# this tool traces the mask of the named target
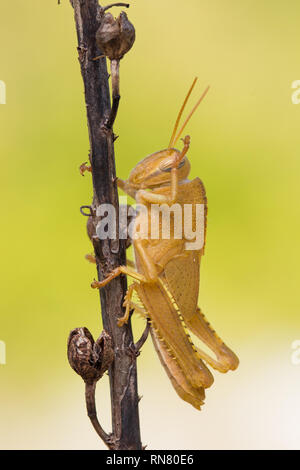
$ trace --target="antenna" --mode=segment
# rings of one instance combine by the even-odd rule
[[[192,110],[189,114],[181,128],[175,138],[173,138],[172,143],[174,146],[180,137],[187,124],[194,113],[204,98],[208,91],[210,87],[208,86],[205,90],[196,104]]]
[[[196,76],[188,92],[181,108],[177,117],[172,135],[170,141],[168,148],[171,148],[174,142],[174,140],[176,133],[181,117],[189,98],[194,87],[198,78]]]

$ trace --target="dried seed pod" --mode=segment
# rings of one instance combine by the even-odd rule
[[[100,336],[96,342],[95,345],[96,349],[101,352],[98,352],[99,355],[101,360],[101,364],[100,371],[102,375],[106,372],[112,363],[114,359],[114,353],[113,349],[112,340],[109,334],[104,330],[103,330]]]
[[[112,347],[112,342],[110,337],[104,330],[95,343],[93,337],[87,328],[83,328],[77,328],[71,331],[68,341],[68,359],[71,366],[83,379],[87,383],[91,384],[99,380],[110,365],[114,359],[114,355]]]
[[[96,36],[96,41],[99,48],[110,60],[120,60],[131,48],[135,40],[135,28],[129,20],[125,12],[121,12],[119,16],[115,19],[111,13],[105,13],[102,18],[100,26],[97,31]]]

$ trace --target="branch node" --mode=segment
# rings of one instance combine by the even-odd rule
[[[77,47],[78,55],[79,62],[82,63],[85,61],[86,55],[86,54],[88,50],[84,45],[81,45]]]

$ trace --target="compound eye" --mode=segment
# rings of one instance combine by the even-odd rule
[[[161,167],[161,169],[160,167],[161,171],[166,172],[171,172],[172,168],[172,167],[169,166],[165,168]],[[179,164],[177,168],[178,169],[180,169],[185,163],[185,159],[183,159]]]

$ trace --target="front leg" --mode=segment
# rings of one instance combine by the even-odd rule
[[[116,178],[118,188],[121,189],[127,194],[134,199],[136,198],[136,194],[137,190],[131,187],[128,183],[128,182],[119,178]]]
[[[147,204],[159,204],[170,203],[171,201],[170,197],[163,195],[155,193],[141,189],[137,191],[136,196],[136,200],[138,204],[142,204],[146,203]]]

